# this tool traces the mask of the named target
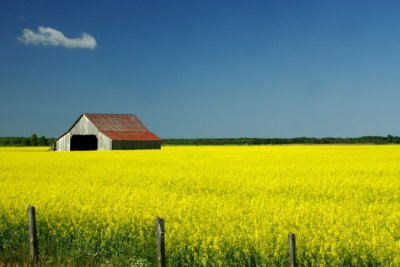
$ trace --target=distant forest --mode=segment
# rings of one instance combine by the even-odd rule
[[[216,138],[178,139],[163,139],[162,142],[163,145],[273,145],[296,144],[400,144],[400,136],[395,136],[389,135],[387,136],[367,136],[350,138],[330,137],[319,138],[309,137],[283,138]]]
[[[27,137],[0,137],[0,146],[50,146],[55,140],[55,138],[48,138],[44,136],[39,137],[35,134],[31,135],[33,136]]]
[[[162,145],[274,145],[297,144],[400,144],[400,137],[389,135],[387,136],[366,136],[349,138],[333,137],[325,137],[321,138],[307,137],[285,138],[201,138],[189,139],[185,138],[163,139],[162,141]],[[56,138],[48,138],[45,136],[38,137],[35,133],[31,137],[0,137],[0,146],[50,146],[55,142]]]

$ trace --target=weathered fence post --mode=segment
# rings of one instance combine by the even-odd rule
[[[296,249],[295,238],[295,234],[291,232],[290,231],[288,236],[289,242],[289,266],[291,267],[295,267],[297,266],[296,259]]]
[[[161,218],[157,217],[156,220],[156,235],[157,241],[156,239],[157,245],[157,266],[160,267],[165,267],[166,265],[165,247],[164,236],[164,220]]]
[[[39,255],[38,242],[37,235],[36,222],[36,218],[35,207],[29,204],[28,207],[28,213],[29,233],[29,238],[30,250],[31,262],[36,264],[39,260]]]

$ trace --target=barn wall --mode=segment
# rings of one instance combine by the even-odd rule
[[[112,148],[112,140],[108,137],[103,134],[104,133],[99,132],[97,136],[98,140],[98,150],[111,150]]]
[[[66,133],[65,135],[60,138],[56,141],[56,150],[59,151],[69,151],[70,149],[70,139],[71,137],[69,133]]]
[[[81,117],[81,118],[73,127],[69,132],[70,134],[74,135],[95,135],[97,136],[99,132],[95,126],[84,116]]]
[[[119,140],[112,140],[112,149],[115,150],[123,150],[142,149],[160,149],[161,147],[161,141],[137,141],[127,140],[123,141]]]
[[[83,115],[80,120],[73,126],[73,128],[56,142],[56,151],[70,151],[70,140],[73,135],[95,135],[98,140],[98,150],[111,150],[112,146],[111,139],[106,136],[97,130],[97,128]]]

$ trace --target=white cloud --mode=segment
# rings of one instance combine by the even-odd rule
[[[81,37],[77,38],[68,38],[61,32],[55,29],[48,27],[39,27],[37,33],[29,29],[24,29],[21,36],[17,37],[19,41],[25,44],[39,45],[50,46],[63,46],[67,48],[95,49],[97,45],[95,38],[87,33],[83,33]]]

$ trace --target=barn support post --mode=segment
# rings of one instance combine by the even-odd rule
[[[165,267],[166,265],[165,247],[164,236],[164,220],[161,218],[157,217],[155,221],[156,227],[156,235],[157,251],[156,249],[157,255],[157,266],[160,267]]]
[[[39,260],[39,255],[38,240],[37,235],[36,220],[36,216],[35,207],[29,204],[28,207],[28,213],[29,233],[30,254],[30,259],[32,263],[37,263]]]
[[[297,266],[296,259],[296,249],[295,238],[295,234],[291,232],[290,231],[288,236],[289,242],[289,266],[291,267],[295,267]]]

